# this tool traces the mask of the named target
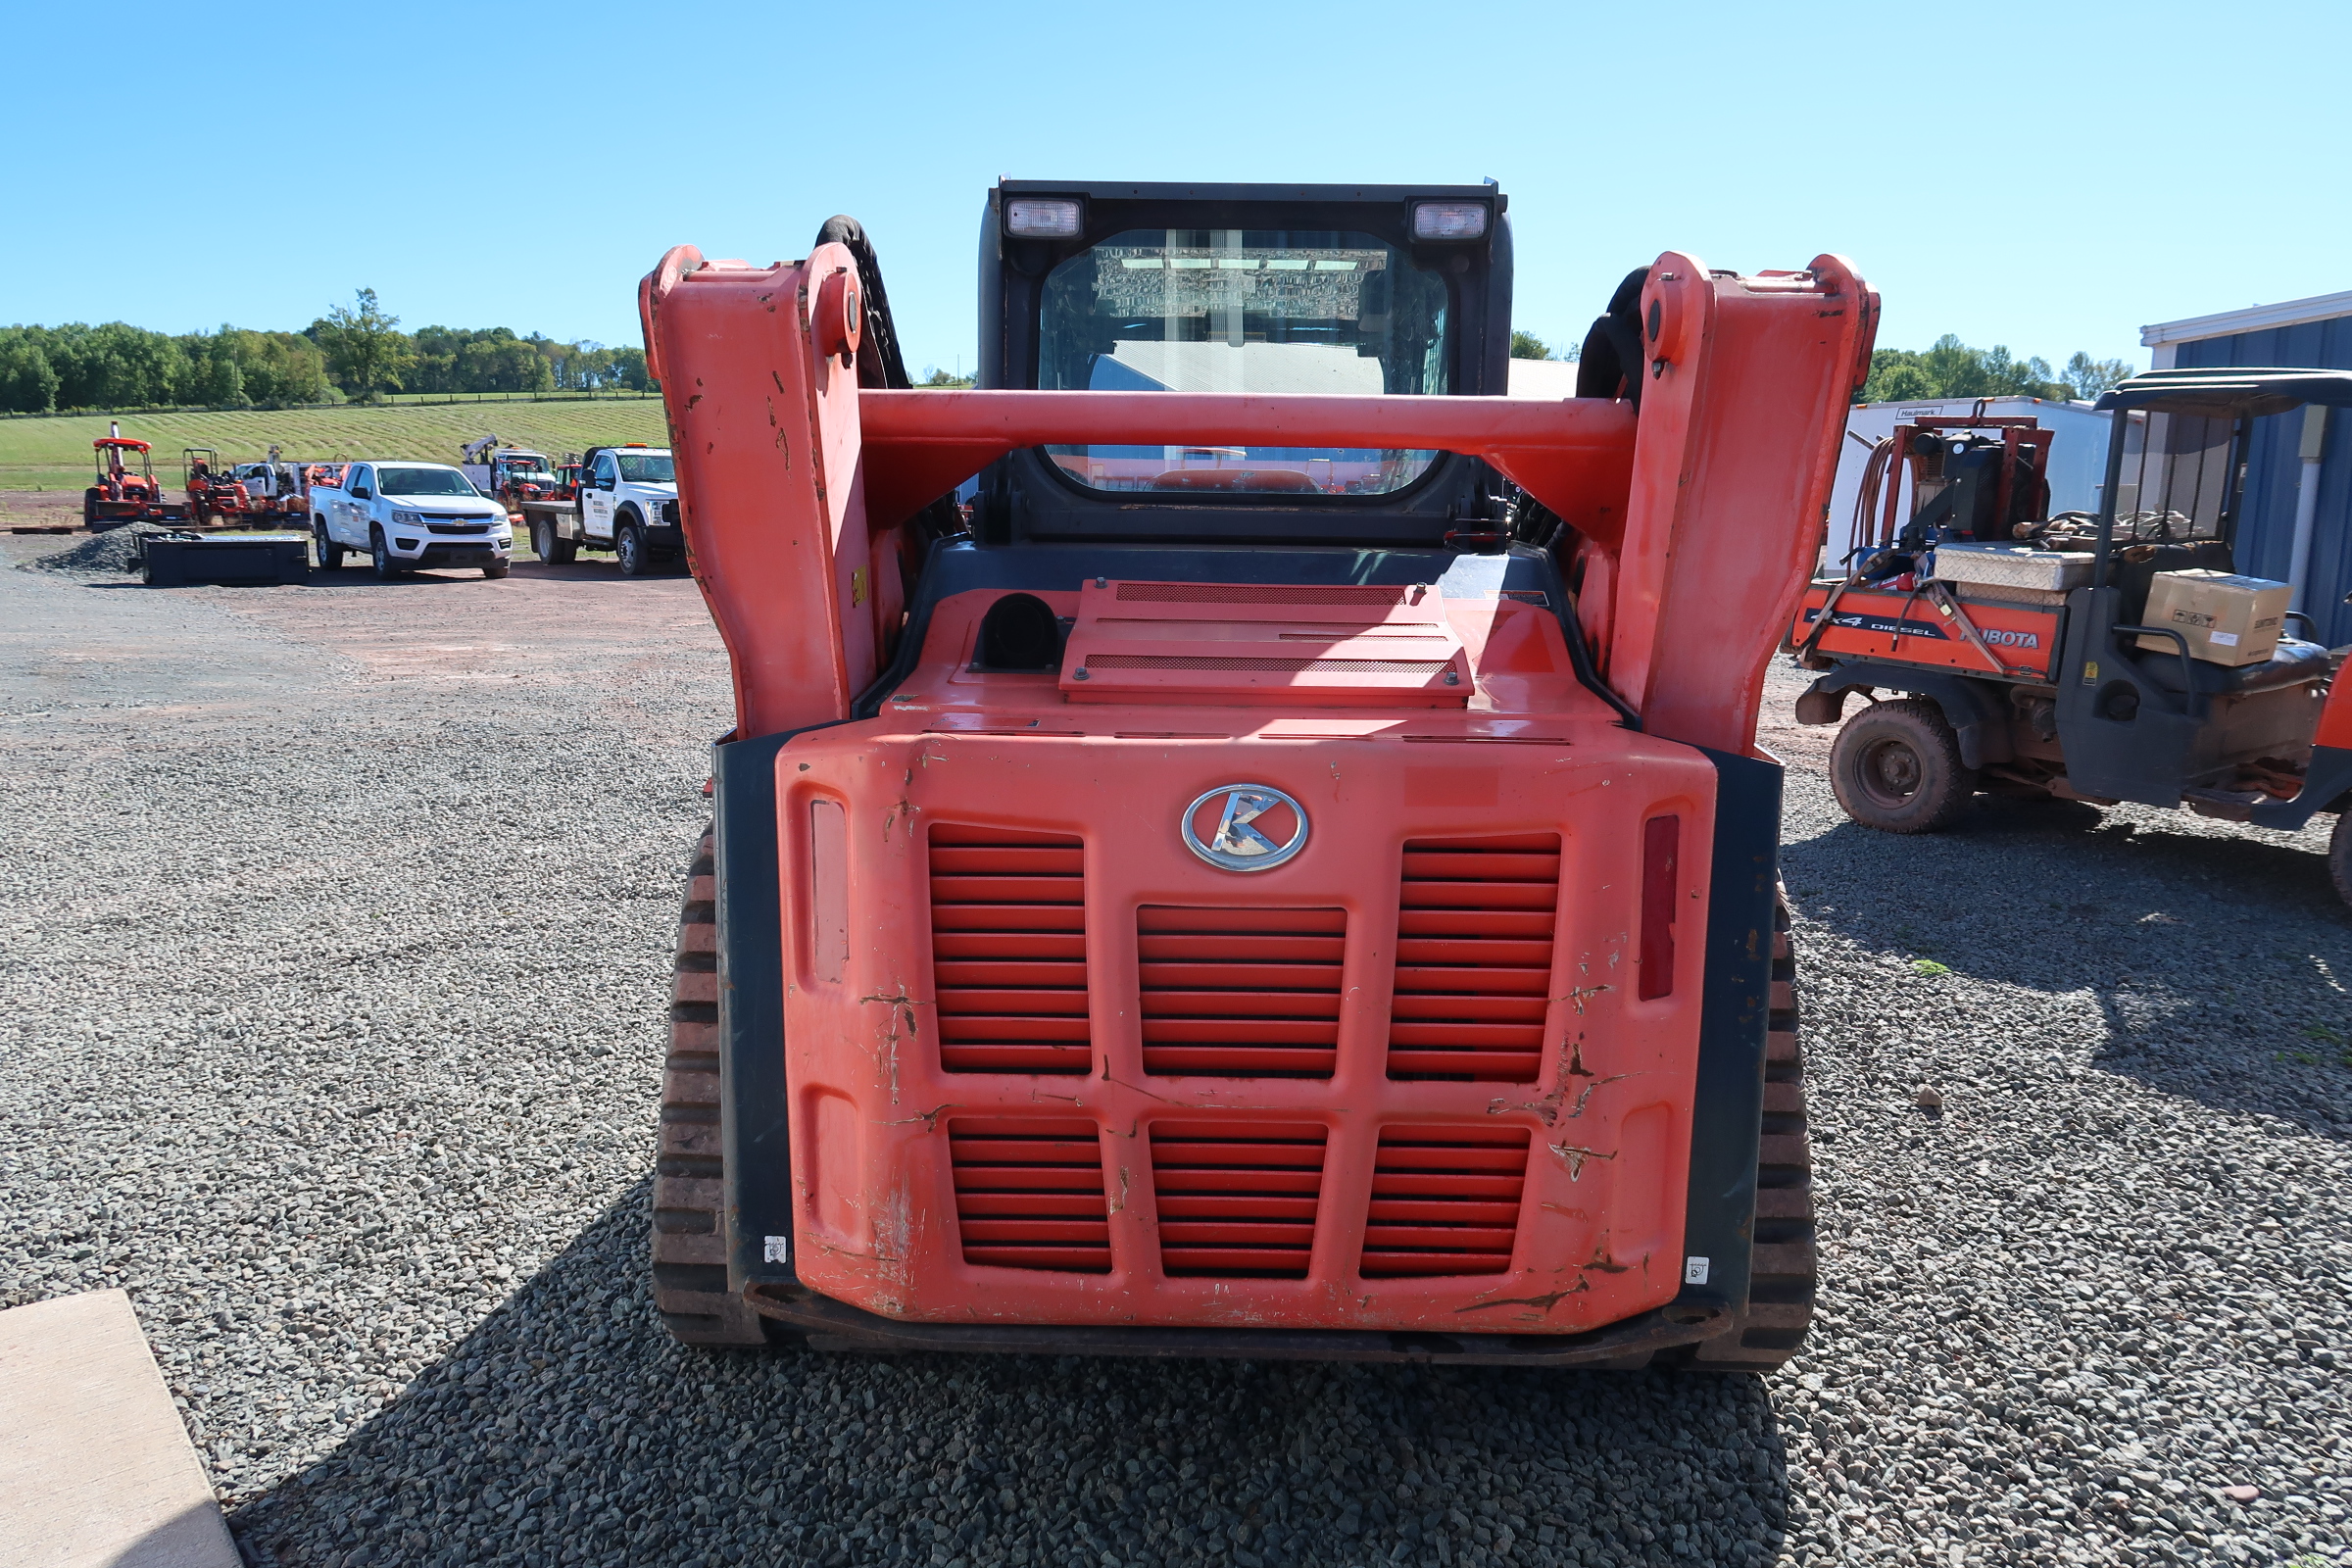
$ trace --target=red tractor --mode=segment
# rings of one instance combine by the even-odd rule
[[[95,475],[83,498],[83,524],[94,530],[109,529],[138,520],[165,521],[183,520],[187,513],[182,505],[165,502],[153,470],[150,443],[122,437],[119,424],[110,424],[110,436],[94,440]]]
[[[255,509],[247,487],[222,466],[218,452],[208,448],[183,448],[183,477],[189,517],[199,526],[208,526],[218,519],[246,519]]]

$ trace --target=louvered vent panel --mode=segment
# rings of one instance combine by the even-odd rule
[[[1335,1064],[1346,926],[1344,909],[1212,908],[1145,906],[1137,911],[1145,1071],[1157,1075],[1331,1077]]]
[[[1552,962],[1561,847],[1557,834],[1483,838],[1415,840],[1405,844],[1388,1068],[1390,1078],[1533,1082],[1539,1073]]]
[[[1378,1150],[1360,1271],[1366,1277],[1490,1274],[1507,1271],[1514,1244],[1529,1150],[1529,1135],[1526,1129],[1392,1127],[1384,1131]]]
[[[1303,1278],[1313,1242],[1325,1152],[1326,1128],[1313,1124],[1291,1125],[1224,1122],[1154,1122],[1152,1131],[1152,1166],[1163,1272],[1171,1276]]]
[[[930,854],[934,974],[942,1067],[951,1072],[1008,1072],[1082,1075],[1092,1068],[1088,1008],[1082,841],[1072,836],[942,824],[931,829]]]
[[[948,1126],[963,1257],[969,1263],[1028,1269],[1105,1274],[1109,1268],[1105,1190],[1098,1129],[1091,1120],[1062,1118],[953,1119]]]

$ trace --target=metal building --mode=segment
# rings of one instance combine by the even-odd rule
[[[2259,421],[2250,456],[2235,562],[2238,571],[2298,584],[2296,606],[2314,617],[2317,639],[2334,647],[2352,643],[2352,607],[2343,602],[2352,591],[2352,437],[2345,429],[2352,413],[2310,409]],[[2272,367],[2352,369],[2352,290],[2142,327],[2142,343],[2153,350],[2153,368]]]

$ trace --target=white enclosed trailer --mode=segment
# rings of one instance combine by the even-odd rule
[[[1851,535],[1854,508],[1872,444],[1891,434],[1895,424],[1926,416],[1968,416],[1981,407],[1984,416],[2002,417],[2032,416],[2055,434],[2046,476],[2050,485],[2049,513],[2097,510],[2110,416],[2094,411],[2089,404],[2011,396],[1986,399],[1963,398],[1932,399],[1860,405],[1850,409],[1829,511],[1824,567],[1839,568]]]

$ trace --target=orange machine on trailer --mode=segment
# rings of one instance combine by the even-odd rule
[[[183,483],[192,519],[199,526],[209,525],[216,518],[243,518],[255,511],[247,487],[234,477],[233,470],[222,466],[217,449],[187,448],[183,450]]]
[[[84,490],[83,524],[92,529],[111,528],[141,520],[181,521],[186,514],[183,505],[164,501],[153,467],[150,443],[121,436],[119,423],[110,423],[110,435],[93,441],[95,474],[92,483]]]
[[[805,262],[758,268],[673,249],[640,291],[650,359],[668,402],[693,566],[730,650],[738,724],[715,748],[716,830],[687,895],[656,1203],[656,1296],[675,1334],[703,1344],[800,1336],[818,1348],[940,1348],[1756,1368],[1791,1354],[1811,1311],[1811,1219],[1785,937],[1775,937],[1780,769],[1752,740],[1762,669],[1807,572],[1846,403],[1867,362],[1877,302],[1842,260],[1745,278],[1664,254],[1606,325],[1636,353],[1588,356],[1595,395],[1548,403],[1488,396],[1039,389],[1046,372],[1000,362],[987,391],[907,392],[862,235],[840,220]],[[1409,288],[1462,279],[1446,321],[1487,315],[1475,337],[1434,326],[1365,375],[1422,375],[1450,355],[1450,385],[1482,392],[1507,327],[1507,246],[1496,193],[1120,186],[1037,200],[1004,185],[989,205],[1013,331],[1054,319],[1053,277],[1128,313],[1145,261],[1162,312],[1088,352],[1184,374],[1183,361],[1332,334],[1344,348],[1296,360],[1342,372]],[[1214,503],[1182,484],[1089,492],[1095,456],[1239,446],[1258,467],[1350,463],[1408,476],[1393,497],[1316,493],[1282,477]],[[1261,276],[1270,307],[1177,272],[1194,232]],[[969,536],[940,497],[986,468]],[[1342,288],[1312,281],[1313,261],[1357,270]],[[1046,278],[1044,317],[1017,291]]]

